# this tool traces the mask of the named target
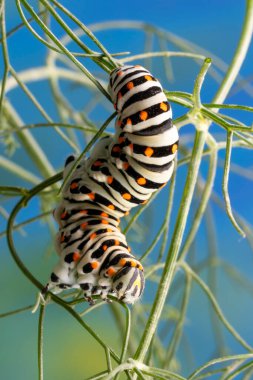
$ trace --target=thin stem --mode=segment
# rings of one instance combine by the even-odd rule
[[[29,89],[19,78],[19,77],[14,69],[10,66],[10,72],[17,82],[20,87],[38,110],[47,121],[47,122],[52,123],[53,121],[52,119],[47,113],[36,98]],[[77,153],[79,153],[79,149],[78,148],[61,130],[58,126],[53,127],[55,130],[67,144],[71,146]]]
[[[78,18],[73,15],[70,11],[57,1],[56,0],[52,0],[53,3],[74,21],[85,33],[101,50],[108,59],[114,69],[115,68],[118,66],[112,56],[105,48],[95,36],[91,31],[91,30],[84,25]]]
[[[176,350],[179,344],[181,338],[184,325],[184,322],[186,318],[187,307],[189,302],[191,287],[191,277],[187,272],[186,275],[186,281],[184,293],[182,301],[182,304],[180,308],[180,315],[175,329],[168,348],[166,351],[167,351],[164,363],[168,368],[170,364],[172,359],[176,353]]]
[[[225,356],[220,358],[214,359],[206,363],[198,368],[192,373],[188,376],[188,380],[191,380],[195,378],[201,372],[207,368],[213,365],[227,361],[236,360],[244,360],[251,359],[253,358],[253,354],[242,354],[240,355],[235,355]]]
[[[99,138],[110,123],[115,117],[117,114],[115,111],[104,123],[102,126],[90,141],[87,145],[83,151],[75,161],[73,165],[71,167],[63,182],[59,191],[59,193],[62,192],[66,184],[69,180],[71,176],[80,162],[88,151],[89,151],[94,144]]]
[[[3,318],[8,317],[12,315],[16,315],[16,314],[24,312],[30,310],[35,306],[33,305],[30,305],[23,307],[15,310],[4,313],[1,313],[0,315],[0,319]]]
[[[29,182],[33,184],[37,184],[42,180],[40,179],[42,178],[38,177],[26,169],[19,165],[11,161],[11,160],[0,155],[0,167],[5,169],[12,173],[17,177],[21,178],[25,181]]]
[[[24,226],[40,219],[44,217],[46,217],[52,215],[53,211],[54,210],[49,210],[51,211],[46,211],[41,214],[38,215],[34,217],[28,219],[20,223],[16,224],[13,226],[13,230],[19,229],[20,228]],[[0,231],[0,238],[4,236],[7,232],[6,231],[2,231],[1,233]]]
[[[195,106],[196,110],[199,110],[201,107],[200,91],[202,87],[205,77],[210,66],[212,61],[210,58],[206,58],[202,66],[199,74],[196,79],[193,92],[193,99]]]
[[[227,144],[225,160],[224,167],[223,181],[222,184],[223,196],[225,201],[225,205],[228,216],[231,222],[235,228],[242,237],[246,237],[245,233],[238,224],[234,217],[231,205],[228,189],[228,184],[230,167],[231,155],[232,145],[233,133],[228,131],[227,136]]]
[[[8,50],[6,40],[6,33],[5,24],[6,26],[5,19],[5,1],[3,0],[2,5],[2,10],[0,18],[0,22],[1,22],[0,26],[2,37],[2,50],[4,66],[4,70],[2,79],[2,83],[0,97],[0,118],[1,120],[3,109],[3,104],[5,92],[7,78],[9,70],[9,63]]]
[[[235,80],[246,57],[247,52],[249,48],[252,36],[253,28],[253,0],[247,0],[246,5],[247,3],[246,10],[246,15],[243,23],[243,27],[239,42],[236,49],[234,56],[231,63],[221,84],[213,100],[213,103],[223,103],[231,88]]]
[[[67,57],[81,70],[94,84],[104,95],[110,102],[111,100],[110,96],[104,88],[82,64],[73,56],[70,52],[60,41],[50,30],[42,21],[37,15],[35,11],[34,11],[32,7],[30,7],[26,0],[21,0],[22,3],[29,12],[31,13],[38,24],[50,38],[61,50],[63,52],[64,52]]]
[[[40,172],[42,176],[47,177],[54,175],[54,170],[46,155],[30,132],[26,130],[17,133],[17,137],[25,149],[27,153],[31,158],[32,162],[36,165]],[[24,124],[22,120],[12,105],[7,101],[5,101],[4,108],[4,114],[10,123],[12,127],[19,128]]]
[[[232,326],[225,317],[216,300],[213,294],[209,288],[204,282],[189,266],[186,262],[180,262],[179,265],[192,276],[192,278],[196,281],[206,294],[211,302],[213,307],[215,310],[217,315],[220,320],[228,330],[241,345],[247,350],[251,352],[253,351],[253,349],[239,334]]]

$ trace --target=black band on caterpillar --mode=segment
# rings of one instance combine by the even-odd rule
[[[116,132],[113,138],[109,137],[100,139],[92,151],[90,158],[81,161],[64,189],[62,201],[54,212],[54,216],[59,225],[59,231],[56,240],[56,248],[60,258],[52,273],[46,288],[56,293],[67,288],[79,288],[83,290],[85,299],[92,303],[95,295],[107,300],[108,295],[113,295],[124,302],[133,303],[141,296],[144,286],[143,265],[131,254],[125,238],[119,229],[120,218],[129,212],[131,208],[146,202],[154,191],[165,185],[173,173],[174,159],[178,146],[178,130],[173,126],[171,109],[160,83],[142,66],[124,66],[111,72],[109,89],[114,106],[118,113],[116,124]],[[75,156],[70,156],[65,163],[64,178],[75,160]]]

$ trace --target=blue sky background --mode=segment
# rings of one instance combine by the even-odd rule
[[[66,1],[61,2],[87,25],[110,20],[133,20],[144,21],[170,31],[203,47],[229,63],[232,57],[239,38],[245,10],[245,2],[236,0],[212,1],[201,0],[133,1],[120,2],[116,1]],[[45,379],[64,380],[70,378],[74,368],[76,380],[93,374],[94,366],[103,371],[105,363],[97,360],[103,354],[87,333],[81,332],[78,326],[56,306],[49,306],[47,312],[45,330]],[[0,335],[4,345],[4,351],[0,358],[0,375],[6,380],[17,378],[21,371],[24,379],[35,379],[37,375],[36,360],[37,324],[38,314],[31,316],[30,312],[0,320]],[[186,363],[183,372],[187,373],[192,368],[211,358],[215,347],[208,311],[209,304],[197,287],[193,287],[193,298],[187,317],[186,332],[195,356],[194,365]],[[26,236],[16,235],[16,242],[24,260],[32,271],[42,282],[46,282],[56,256],[47,254],[53,250],[52,240],[46,225],[37,222],[25,228]],[[0,273],[0,313],[33,303],[36,296],[36,290],[22,275],[11,259],[5,241],[1,238]],[[219,271],[218,280],[219,300],[225,313],[231,322],[249,342],[253,341],[251,316],[253,311],[252,294],[246,291],[221,271]],[[234,265],[244,273],[246,278],[252,278],[252,251],[247,241],[240,238],[231,225],[226,215],[216,206],[212,204],[217,231],[218,250],[221,257]],[[24,28],[8,39],[11,62],[18,72],[33,66],[41,66],[45,63],[46,49]],[[192,92],[194,80],[200,68],[190,60],[176,58],[172,60],[175,81],[169,83],[164,76],[160,60],[153,60],[152,70],[162,81],[167,89]],[[129,234],[129,241],[137,255],[142,253],[149,244],[159,227],[167,193],[165,189],[156,200],[153,207],[140,219],[139,226],[143,227],[146,233],[145,238],[140,240],[135,231]],[[144,35],[134,30],[113,30],[95,33],[110,51],[130,51],[134,54],[143,52]],[[250,200],[252,195],[252,182],[232,173],[229,184],[232,204],[237,211],[252,223],[253,204]],[[32,133],[39,141],[56,170],[60,170],[64,159],[71,150],[65,143],[59,143],[58,136],[50,131],[37,130]],[[118,346],[118,334],[108,306],[87,316],[87,321],[104,337],[116,347]],[[42,121],[41,117],[19,89],[9,93],[8,96],[22,116],[26,124]],[[56,120],[57,116],[51,97],[49,87],[45,82],[40,82],[29,87],[42,103],[49,114]],[[66,93],[79,110],[90,98],[79,88],[70,88],[69,84],[63,84]],[[253,167],[252,153],[239,150],[233,152],[231,161],[249,169]],[[7,1],[7,31],[21,22],[16,8],[15,1]],[[37,174],[36,168],[22,149],[18,149],[12,158],[16,162]],[[218,86],[211,78],[207,78],[202,91],[202,100],[210,102]],[[31,186],[0,169],[0,185]],[[201,225],[196,245],[199,259],[206,257],[205,225]],[[252,105],[252,98],[241,91],[229,96],[228,103],[234,103]],[[38,204],[35,199],[20,215],[18,222],[38,214]],[[251,45],[248,57],[240,72],[246,78],[252,75],[253,50]],[[228,353],[242,353],[243,349],[226,333]],[[186,172],[180,168],[178,176],[178,191],[175,202],[178,206]],[[108,113],[104,111],[91,114],[99,127]],[[230,115],[239,115],[242,121],[247,124],[252,123],[251,115],[244,113],[230,113]],[[217,173],[215,189],[221,195],[222,168]],[[146,288],[144,300],[154,297],[156,286]],[[16,200],[9,202],[3,200],[2,204],[9,212]],[[175,118],[184,112],[181,107],[173,106]],[[60,27],[53,22],[53,30],[57,35],[62,36]],[[191,127],[182,129],[182,138],[193,131]],[[56,366],[55,363],[65,363],[67,350],[68,365]],[[5,229],[5,220],[0,218],[1,231]],[[207,166],[205,162],[202,166],[202,173],[206,174]],[[152,257],[154,262],[159,250],[155,249]],[[183,348],[179,348],[179,357],[183,357]],[[0,144],[0,154],[4,154],[4,147]],[[176,214],[176,206],[173,212],[173,218]],[[219,157],[224,159],[224,151]],[[29,1],[36,6],[37,2]],[[218,127],[212,127],[215,132]],[[80,140],[81,148],[84,142]],[[149,237],[149,230],[153,235]]]

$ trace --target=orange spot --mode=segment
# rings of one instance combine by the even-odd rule
[[[64,242],[65,238],[65,235],[63,233],[60,238],[60,242]]]
[[[175,143],[172,147],[172,153],[176,153],[176,152],[178,149],[178,145],[176,144]]]
[[[137,183],[140,185],[145,185],[147,181],[146,180],[144,177],[141,177],[137,179]]]
[[[154,151],[152,148],[148,147],[147,147],[144,152],[144,153],[147,157],[151,157],[153,155]]]
[[[80,210],[79,213],[83,215],[87,215],[88,211],[86,210]]]
[[[73,182],[70,186],[71,189],[74,189],[78,187],[78,183],[77,182]]]
[[[108,217],[108,214],[104,212],[103,211],[100,215],[103,217]]]
[[[121,72],[120,70],[117,74],[118,76],[122,76],[123,74],[122,70]]]
[[[91,262],[91,267],[94,269],[98,268],[99,264],[97,261],[93,261],[95,262]]]
[[[123,137],[119,137],[118,141],[119,143],[120,144],[124,142],[125,140],[125,138]]]
[[[107,183],[110,184],[113,182],[113,178],[114,177],[110,176],[108,177],[107,178]]]
[[[60,217],[62,218],[60,219],[64,219],[67,215],[67,212],[66,211],[62,213]]]
[[[129,163],[127,162],[126,161],[123,165],[124,170],[127,170],[129,167]]]
[[[95,198],[95,194],[93,193],[89,193],[88,196],[91,200],[94,200]]]
[[[101,220],[101,223],[104,224],[108,224],[110,223],[106,220]]]
[[[120,91],[118,94],[118,99],[121,99],[122,97],[122,95]]]
[[[107,206],[109,209],[114,210],[115,208],[116,207],[112,204],[111,204]]]
[[[160,105],[160,109],[164,110],[162,111],[167,111],[168,109],[168,105],[166,103],[162,102]]]
[[[152,81],[152,77],[148,75],[146,75],[145,78],[147,81]]]
[[[115,145],[114,146],[112,150],[114,152],[120,152],[121,150],[121,148],[119,146]]]
[[[117,121],[117,125],[120,127],[122,122],[121,121],[119,118]]]
[[[143,266],[139,263],[137,266],[137,268],[143,271]]]
[[[112,229],[108,228],[107,227],[107,232],[112,233],[113,232]]]
[[[124,266],[127,262],[128,261],[124,258],[120,260],[119,263],[120,266]]]
[[[129,211],[126,211],[124,215],[127,215],[125,216],[129,215]]]
[[[108,247],[107,245],[103,245],[102,247],[103,251],[106,251]]]
[[[145,111],[141,111],[139,115],[140,119],[144,121],[147,120],[148,116],[148,113]]]
[[[112,267],[108,269],[107,272],[106,272],[109,277],[111,277],[116,273],[115,269],[113,269]]]
[[[120,245],[120,244],[119,240],[115,240],[114,242],[116,246]]]
[[[133,143],[131,143],[130,145],[129,143],[129,147],[132,151],[133,149]]]
[[[96,161],[92,164],[96,167],[101,166],[103,163],[100,161],[98,160]]]
[[[147,200],[146,200],[141,203],[141,204],[145,204],[149,201]]]
[[[133,67],[139,68],[142,66],[140,65],[136,65]]]
[[[73,261],[75,261],[75,262],[79,260],[80,256],[80,253],[78,252],[74,252],[73,255]]]
[[[80,226],[82,230],[83,228],[83,230],[87,227],[88,223],[86,222],[82,223]]]
[[[96,238],[97,234],[95,232],[91,234],[90,237],[91,240]]]
[[[126,124],[128,125],[132,125],[132,122],[130,118],[127,118],[127,120]]]
[[[136,267],[137,263],[135,261],[132,260],[130,261],[131,267]]]
[[[127,85],[128,90],[130,90],[134,87],[134,83],[132,82],[128,82]]]
[[[120,219],[117,219],[117,223],[120,223]]]
[[[131,252],[131,248],[129,247],[127,248],[129,252]]]
[[[124,199],[129,200],[132,198],[131,194],[127,193],[124,193],[122,196]]]

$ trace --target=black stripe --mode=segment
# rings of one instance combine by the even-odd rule
[[[145,77],[147,76],[147,75],[151,77],[153,82],[156,81],[158,81],[149,73],[148,75],[147,73],[144,75],[139,77],[132,80],[134,87],[136,87],[148,81]],[[118,90],[118,91],[117,98],[119,93],[123,96],[129,91],[130,91],[127,86],[127,84],[124,84],[121,89]]]
[[[133,258],[132,255],[125,253],[120,253],[116,255],[110,262],[108,268],[109,266],[113,266],[117,265],[122,258],[128,258],[132,259]]]
[[[155,104],[147,108],[142,110],[142,111],[146,111],[148,114],[148,119],[154,118],[155,117],[165,112],[160,107],[161,102],[157,104]],[[123,129],[127,122],[127,119],[130,118],[133,125],[137,124],[144,121],[140,119],[140,111],[137,112],[128,116],[124,119],[122,121],[121,128]],[[169,111],[170,107],[170,106],[168,102],[164,101],[163,103],[167,104],[168,108]],[[168,115],[168,119],[169,121],[169,117]]]
[[[161,88],[156,86],[153,86],[144,91],[140,91],[129,98],[124,104],[121,112],[123,112],[126,108],[135,103],[137,103],[140,101],[148,99],[157,94],[162,92]]]
[[[121,172],[128,181],[127,176],[126,178],[125,173],[136,181],[137,186],[138,185],[137,180],[139,178],[143,176],[139,173],[130,165],[126,171],[125,172],[121,171]],[[146,189],[156,189],[160,188],[162,184],[161,183],[157,183],[147,179],[148,178],[144,178],[146,179],[146,184],[140,187],[142,187]],[[128,183],[132,186],[129,182],[129,180]]]
[[[114,70],[113,71],[110,75],[112,76],[113,75],[119,72],[125,72],[129,70],[134,68],[134,66],[129,66],[131,67],[122,68],[125,66],[118,68]],[[112,83],[111,87],[113,87],[113,86],[115,83],[118,77],[117,75],[116,75]]]
[[[139,165],[148,170],[152,172],[162,172],[168,170],[172,164],[173,160],[163,165],[148,164],[138,161],[131,157],[131,159],[137,161]]]
[[[110,257],[117,251],[116,249],[114,250],[107,254],[107,255],[100,268],[99,273],[100,274],[102,270],[109,268],[110,264],[109,266]]]
[[[69,155],[71,156],[68,156],[65,162],[65,166],[64,164],[65,168],[67,165],[75,160],[75,156],[73,155]]]
[[[146,136],[150,136],[157,135],[161,134],[165,132],[173,127],[173,123],[171,118],[170,118],[160,123],[162,124],[152,125],[152,126],[136,132],[132,133],[133,135]]]
[[[137,278],[138,276],[139,270],[135,268],[133,275],[130,280],[126,289],[125,292],[129,290],[129,288],[130,290],[133,284]]]
[[[120,278],[127,274],[131,269],[131,267],[124,267],[124,268],[118,271],[116,275],[115,275],[113,279],[113,283],[114,283]]]
[[[158,147],[155,147],[151,146],[153,150],[152,158],[168,157],[169,156],[175,153],[172,152],[172,150],[173,146],[179,142],[177,140],[176,142],[170,145]],[[141,154],[145,156],[144,152],[147,147],[147,146],[135,144],[133,144],[133,152],[137,154]]]

